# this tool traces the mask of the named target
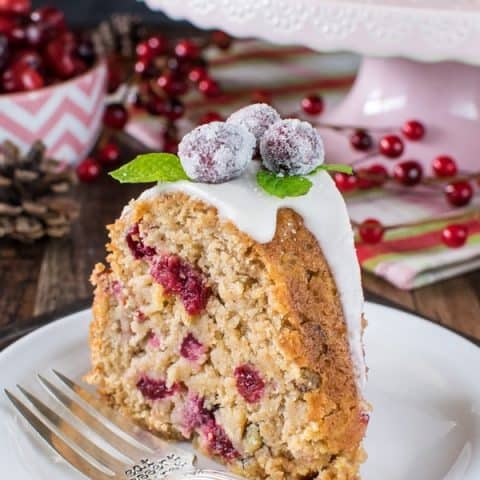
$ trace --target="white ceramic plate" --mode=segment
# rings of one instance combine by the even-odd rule
[[[374,408],[366,442],[369,458],[363,469],[363,478],[369,480],[479,480],[480,474],[480,349],[462,338],[429,322],[403,312],[372,304],[366,304],[366,312],[369,322],[366,344],[370,378],[366,394]],[[18,383],[44,395],[35,382],[35,372],[47,373],[53,367],[78,380],[89,368],[87,340],[90,311],[84,311],[64,318],[24,338],[0,354],[0,387],[14,389]],[[27,431],[22,423],[13,413],[4,395],[0,393],[0,472],[18,480],[79,479],[83,478],[58,459]]]

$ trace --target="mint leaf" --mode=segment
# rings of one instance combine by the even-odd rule
[[[136,183],[165,182],[175,182],[181,180],[189,180],[181,164],[180,160],[176,155],[167,153],[150,153],[137,156],[135,159],[116,170],[108,174],[121,183]]]
[[[350,165],[342,164],[323,164],[318,167],[312,172],[309,174],[312,175],[316,173],[321,170],[328,171],[338,172],[353,175],[353,169]]]
[[[269,194],[281,198],[302,196],[308,193],[313,185],[311,181],[304,177],[298,176],[286,176],[284,177],[278,176],[273,173],[262,170],[257,173],[257,182],[260,187]]]

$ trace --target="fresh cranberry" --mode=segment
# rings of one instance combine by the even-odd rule
[[[209,422],[202,426],[201,430],[205,438],[207,445],[207,447],[211,454],[217,455],[228,462],[234,460],[240,456],[239,452],[234,447],[223,428],[212,419]]]
[[[350,139],[350,143],[352,147],[356,150],[361,151],[366,151],[372,148],[373,144],[373,140],[369,133],[364,130],[359,129],[351,134]]]
[[[45,82],[41,74],[35,69],[23,64],[15,64],[12,68],[4,71],[2,78],[2,82],[3,90],[8,93],[12,92],[29,91],[38,89],[44,86]]]
[[[0,14],[7,13],[7,14],[26,15],[31,9],[31,4],[30,0],[0,0]]]
[[[32,11],[30,18],[32,22],[37,23],[41,25],[45,28],[52,31],[55,37],[58,33],[66,30],[66,24],[65,17],[63,12],[57,8],[52,6],[43,6]]]
[[[216,30],[211,33],[211,40],[213,44],[222,50],[228,50],[230,47],[232,43],[232,39],[229,35],[224,32],[220,30]]]
[[[378,220],[374,219],[367,219],[359,226],[358,231],[360,237],[363,242],[369,244],[376,244],[380,242],[383,238],[385,232],[385,228],[383,226]]]
[[[38,48],[42,45],[46,38],[45,29],[41,27],[41,26],[37,24],[32,23],[28,25],[24,28],[26,42],[29,46],[33,47]]]
[[[170,72],[168,72],[159,76],[156,81],[157,85],[169,96],[180,96],[185,94],[188,90],[188,83],[181,78],[177,75]]]
[[[408,160],[395,165],[393,172],[393,175],[396,181],[406,186],[414,186],[420,183],[423,177],[423,169],[420,163],[416,161],[412,160]]]
[[[264,392],[265,384],[258,371],[252,366],[247,363],[236,368],[233,375],[235,376],[237,389],[245,400],[250,403],[255,403],[260,400]]]
[[[127,111],[124,105],[120,103],[113,103],[106,106],[104,114],[103,121],[106,126],[112,129],[119,130],[123,129],[128,122],[129,116]]]
[[[153,348],[155,349],[159,349],[161,347],[161,343],[159,338],[155,333],[151,332],[148,341],[148,345]]]
[[[324,109],[324,101],[322,97],[318,95],[310,95],[304,98],[303,98],[301,102],[301,106],[304,112],[309,115],[318,115],[322,113]]]
[[[447,199],[450,204],[457,207],[461,207],[466,205],[470,203],[473,195],[473,188],[469,181],[458,181],[448,184],[445,188],[445,194]]]
[[[166,53],[168,48],[168,40],[164,37],[160,35],[155,35],[150,37],[146,40],[138,44],[136,48],[136,54],[139,59],[149,61],[158,56],[162,55]]]
[[[194,66],[191,60],[186,58],[181,58],[173,56],[167,59],[167,68],[169,72],[181,78],[184,78],[188,76],[188,73]],[[195,61],[195,66],[199,66],[197,65],[198,60]]]
[[[41,56],[36,50],[30,49],[25,49],[17,52],[14,56],[13,60],[14,64],[21,64],[32,68],[36,70],[42,70],[43,61]]]
[[[87,158],[78,165],[76,169],[77,175],[80,181],[87,183],[93,182],[100,176],[101,172],[101,167],[95,159],[91,158]]]
[[[333,177],[333,178],[338,189],[343,193],[347,193],[355,190],[358,186],[358,178],[354,175],[349,175],[345,173],[340,172],[336,172]]]
[[[144,375],[138,381],[136,386],[143,396],[148,399],[154,401],[163,399],[173,395],[178,391],[178,386],[175,384],[168,388],[164,380],[156,380]]]
[[[166,293],[179,295],[186,310],[191,315],[196,315],[201,313],[205,308],[211,293],[210,289],[207,285],[201,272],[193,266],[176,255],[162,255],[153,262],[151,269],[151,274],[155,280],[163,286]]]
[[[205,353],[206,349],[204,345],[196,339],[192,333],[189,333],[183,340],[180,348],[180,352],[181,356],[193,362],[198,361],[203,354]]]
[[[106,166],[113,165],[118,163],[120,156],[120,149],[117,144],[110,142],[101,147],[99,151],[98,156],[99,162]]]
[[[420,122],[416,120],[410,120],[405,122],[402,128],[402,131],[406,138],[413,141],[417,141],[423,138],[425,134],[425,129],[424,125]]]
[[[458,171],[457,164],[453,158],[447,155],[440,155],[435,158],[432,163],[432,167],[434,174],[438,177],[452,177],[456,175]]]
[[[135,259],[142,259],[146,257],[148,258],[153,256],[157,253],[154,248],[145,245],[141,237],[138,224],[134,224],[127,233],[126,237],[126,241],[129,248],[131,252]]]
[[[379,164],[374,164],[364,169],[360,169],[356,172],[358,179],[358,188],[363,189],[368,189],[378,187],[382,185],[386,182],[389,177],[388,173],[386,169],[383,165]]]
[[[13,18],[9,16],[2,16],[0,13],[0,34],[5,36],[6,38],[10,40],[14,40],[15,39],[15,35],[14,31],[17,27],[17,23],[14,18]]]
[[[199,90],[205,97],[210,98],[214,98],[220,96],[222,92],[219,84],[213,79],[208,77],[201,80],[198,85]]]
[[[179,99],[175,98],[169,98],[164,101],[163,111],[163,115],[165,115],[169,120],[173,121],[177,120],[183,116],[185,112],[185,108],[183,103]]]
[[[208,77],[208,73],[206,69],[202,67],[196,66],[190,70],[190,71],[188,75],[189,80],[195,83],[197,83],[204,79]]]
[[[468,227],[464,225],[456,224],[452,224],[445,227],[442,231],[441,237],[443,242],[447,247],[452,248],[458,248],[464,246],[468,238]]]
[[[178,139],[174,137],[168,135],[164,137],[163,142],[163,151],[167,153],[177,154],[178,153],[179,143]]]
[[[257,89],[252,92],[251,97],[251,103],[255,105],[256,104],[265,104],[270,105],[272,102],[272,94],[268,91],[264,89]]]
[[[176,56],[180,58],[195,59],[200,56],[200,50],[197,44],[190,40],[185,39],[178,42],[175,46],[174,50]]]
[[[198,121],[198,125],[201,125],[206,124],[217,121],[220,122],[224,121],[224,118],[218,112],[212,111],[210,111],[205,113],[200,117]]]
[[[403,142],[399,136],[395,135],[387,135],[382,137],[379,144],[379,149],[381,154],[389,158],[397,158],[402,155],[404,150],[404,146]]]
[[[0,34],[0,71],[4,69],[4,68],[7,64],[9,60],[10,54],[10,49],[9,42],[6,36],[2,34]],[[0,84],[0,88],[1,90],[1,86]]]
[[[75,73],[75,58],[74,56],[75,42],[69,34],[65,34],[48,43],[46,49],[45,57],[50,67],[59,78],[66,79],[71,78]]]

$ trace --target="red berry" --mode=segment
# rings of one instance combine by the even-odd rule
[[[244,364],[237,367],[234,372],[237,389],[241,396],[249,403],[256,403],[262,398],[265,388],[265,383],[257,369],[249,364]]]
[[[358,170],[357,172],[358,180],[358,188],[363,189],[368,189],[381,186],[386,182],[389,177],[388,173],[386,169],[383,165],[378,164],[374,164],[367,168]]]
[[[13,40],[15,35],[14,36],[14,31],[17,27],[17,23],[14,18],[13,18],[9,16],[4,16],[0,15],[0,34],[5,35],[9,40]]]
[[[35,69],[23,64],[16,64],[10,69],[4,71],[2,78],[2,87],[5,92],[10,92],[29,91],[39,89],[43,87],[45,83],[43,77]]]
[[[226,50],[229,49],[232,43],[232,39],[229,35],[224,32],[220,30],[216,30],[211,33],[211,37],[212,43],[222,50]]]
[[[208,77],[208,73],[206,69],[202,67],[196,66],[191,69],[188,75],[189,80],[193,82],[193,83],[197,83],[204,79]]]
[[[147,72],[150,65],[151,64],[147,61],[143,60],[137,60],[139,61],[135,62],[134,68],[135,72],[139,75],[142,75],[146,73]]]
[[[123,104],[117,103],[107,105],[104,114],[103,120],[105,125],[110,128],[120,130],[124,128],[128,121],[129,117],[128,113],[126,109]]]
[[[447,247],[452,248],[458,248],[464,246],[468,238],[468,227],[464,225],[456,224],[452,224],[447,226],[442,230],[441,237],[443,242]]]
[[[26,15],[31,9],[31,4],[30,0],[0,0],[0,14],[6,13],[9,14]]]
[[[40,54],[36,51],[32,49],[24,49],[26,50],[21,50],[16,53],[13,59],[14,65],[19,64],[33,68],[37,70],[41,69],[43,60]]]
[[[156,81],[157,85],[169,96],[180,96],[184,94],[188,91],[188,84],[182,79],[177,75],[171,72],[167,72],[159,76]]]
[[[98,159],[100,163],[106,166],[113,165],[119,162],[120,155],[120,151],[119,146],[111,142],[104,145],[100,150],[98,154]]]
[[[218,83],[214,79],[207,77],[199,82],[198,87],[199,91],[207,98],[213,98],[217,97],[221,95],[221,89]]]
[[[457,165],[455,161],[452,157],[446,155],[442,155],[435,158],[432,163],[432,167],[434,174],[438,177],[452,177],[456,175],[458,170]]]
[[[160,35],[156,35],[150,37],[146,40],[138,44],[136,48],[136,53],[139,60],[149,61],[158,56],[166,53],[168,48],[168,42],[166,38]]]
[[[198,123],[200,125],[210,123],[216,121],[222,122],[225,119],[217,112],[211,111],[205,113],[199,118]]]
[[[55,73],[59,77],[63,79],[67,79],[73,76],[76,71],[76,67],[74,54],[75,46],[75,41],[72,34],[66,33],[47,44],[45,56],[50,67]]]
[[[178,150],[179,142],[177,139],[170,136],[165,136],[164,138],[163,151],[167,153],[177,154]]]
[[[10,54],[10,47],[9,42],[6,36],[2,34],[0,34],[0,71],[3,70],[9,60]],[[0,86],[0,91],[1,89],[1,84]]]
[[[358,178],[354,175],[349,175],[345,173],[336,172],[333,177],[336,185],[340,192],[345,193],[350,192],[354,190],[358,187]]]
[[[272,95],[269,91],[262,89],[255,89],[251,94],[251,102],[254,104],[260,103],[262,104],[266,104],[270,105],[272,102]]]
[[[423,138],[425,134],[425,129],[424,125],[420,122],[416,120],[410,120],[405,122],[402,128],[402,133],[403,131],[404,136],[413,141],[417,141]]]
[[[473,188],[471,184],[467,181],[459,181],[448,184],[445,188],[445,194],[448,202],[452,205],[458,207],[464,206],[470,203],[473,195]]]
[[[359,235],[361,239],[364,243],[372,244],[376,244],[380,242],[383,238],[385,232],[385,228],[383,226],[378,220],[374,219],[367,219],[359,226],[358,231]]]
[[[387,157],[392,158],[398,158],[402,154],[404,150],[404,146],[403,142],[399,136],[395,135],[386,135],[380,140],[379,149],[381,154]]]
[[[80,181],[88,183],[95,181],[100,175],[101,171],[101,167],[99,163],[95,159],[91,158],[87,158],[78,165],[76,169],[77,175]]]
[[[197,44],[190,40],[185,39],[178,42],[175,46],[175,55],[180,58],[194,59],[198,58],[200,54],[200,50]]]
[[[174,121],[182,117],[185,112],[185,108],[183,103],[179,100],[175,98],[169,98],[165,100],[163,113],[169,120]]]
[[[144,106],[145,106],[146,109],[151,115],[158,116],[164,115],[165,111],[165,99],[154,95],[150,95]]]
[[[322,97],[317,95],[310,95],[304,98],[303,98],[301,102],[301,106],[303,110],[306,114],[313,115],[318,115],[322,113],[324,109],[324,102]]]
[[[373,140],[371,136],[365,130],[359,129],[352,133],[350,137],[350,141],[351,145],[355,150],[362,151],[366,151],[373,147]]]
[[[395,166],[393,171],[393,175],[395,179],[400,183],[406,186],[414,186],[420,183],[423,177],[423,169],[421,165],[416,161],[412,160],[408,160],[400,163]]]

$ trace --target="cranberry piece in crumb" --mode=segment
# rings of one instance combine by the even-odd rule
[[[161,343],[159,338],[155,333],[151,332],[149,336],[148,343],[148,345],[152,347],[157,349],[161,347]]]
[[[234,374],[238,391],[247,402],[252,403],[259,401],[263,394],[265,386],[265,384],[258,371],[249,364],[245,364],[236,368]]]
[[[193,266],[176,255],[164,255],[155,260],[151,269],[151,274],[157,282],[163,286],[167,294],[175,294],[179,295],[186,310],[191,315],[198,315],[206,306],[211,292],[205,281],[202,273]]]
[[[360,421],[363,425],[367,426],[370,420],[370,414],[366,412],[362,412],[360,415]]]
[[[180,352],[181,356],[193,362],[197,361],[201,356],[205,353],[206,349],[204,345],[196,339],[192,333],[189,333],[183,340],[180,348]]]
[[[212,419],[202,427],[202,432],[205,438],[207,445],[207,447],[212,454],[217,455],[221,457],[228,462],[234,460],[240,456],[239,452],[235,448],[222,427],[216,423],[214,419]]]
[[[182,417],[182,424],[185,436],[189,437],[192,431],[211,421],[214,421],[213,413],[204,407],[204,399],[194,394],[188,396],[188,397],[183,408]]]
[[[144,375],[140,379],[137,383],[137,387],[140,391],[144,397],[150,400],[159,400],[173,395],[177,392],[178,388],[177,384],[172,385],[172,387],[168,388],[164,380],[156,380]]]
[[[144,245],[143,241],[141,238],[138,224],[134,224],[130,229],[127,234],[126,239],[127,244],[131,251],[131,252],[135,259],[141,259],[145,257],[150,257],[156,254],[155,249],[151,247]]]

